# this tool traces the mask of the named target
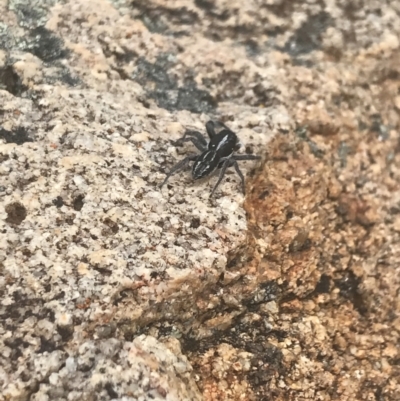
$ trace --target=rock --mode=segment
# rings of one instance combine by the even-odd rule
[[[400,178],[399,169],[399,15],[396,1],[350,5],[339,0],[294,2],[190,1],[141,0],[43,1],[12,0],[0,3],[0,219],[0,389],[6,400],[203,400],[372,399],[398,400],[400,391],[397,348],[400,335],[398,291]],[[241,167],[247,181],[247,198],[241,194],[239,177],[228,173],[212,200],[208,195],[217,177],[193,183],[188,172],[175,175],[160,191],[158,187],[173,164],[195,150],[189,142],[180,148],[172,144],[189,128],[204,133],[208,119],[219,119],[237,133],[243,145],[238,152],[261,154],[262,162],[244,162]]]

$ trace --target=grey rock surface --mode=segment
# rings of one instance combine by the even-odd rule
[[[0,0],[0,401],[38,400],[151,400],[398,401],[400,397],[400,306],[399,302],[400,230],[400,95],[400,9],[398,1],[174,0]],[[171,146],[188,128],[203,131],[208,119],[221,120],[237,133],[243,145],[239,152],[262,154],[262,163],[242,162],[248,186],[246,199],[240,191],[240,181],[234,171],[228,173],[212,200],[208,197],[217,177],[194,183],[187,171],[172,177],[161,191],[158,186],[174,163],[193,151],[193,146]]]
[[[152,337],[136,337],[151,322],[178,319],[188,331],[194,320],[193,306],[210,283],[214,285],[226,266],[228,252],[245,241],[246,225],[239,180],[233,174],[223,181],[215,199],[209,200],[208,195],[216,178],[194,185],[187,172],[176,176],[160,191],[158,186],[173,163],[191,148],[177,149],[170,144],[191,127],[204,132],[204,123],[215,113],[216,97],[201,84],[201,76],[191,77],[190,70],[199,60],[206,65],[216,56],[225,62],[238,61],[238,71],[242,70],[243,50],[208,42],[188,45],[183,53],[178,51],[179,43],[161,35],[151,33],[140,20],[105,0],[91,1],[1,3],[2,27],[0,58],[1,81],[0,188],[1,337],[0,390],[6,400],[159,399],[180,400],[201,399],[188,363],[178,349],[174,354]],[[285,126],[290,122],[284,108],[270,109],[238,108],[228,102],[221,106],[230,127],[238,133],[243,144],[257,151],[266,143],[273,127]]]

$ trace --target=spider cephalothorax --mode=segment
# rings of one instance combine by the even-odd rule
[[[192,169],[192,177],[196,180],[211,175],[215,170],[220,169],[219,177],[210,195],[212,196],[222,180],[227,168],[233,166],[241,180],[243,193],[245,193],[245,188],[244,177],[237,162],[241,160],[255,160],[260,159],[260,156],[250,154],[244,155],[237,155],[233,154],[241,147],[238,136],[221,122],[208,121],[206,124],[206,130],[209,137],[209,143],[200,132],[196,131],[187,130],[182,138],[172,143],[177,146],[181,145],[185,142],[190,141],[201,151],[201,154],[190,154],[174,166],[167,175],[160,187],[162,187],[171,176],[183,169],[187,166],[189,162],[194,161]],[[222,128],[218,133],[215,130],[216,125]]]

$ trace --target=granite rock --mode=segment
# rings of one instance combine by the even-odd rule
[[[399,94],[399,7],[397,1],[286,1],[164,0],[93,0],[41,1],[11,0],[0,5],[0,399],[11,400],[201,400],[398,400],[400,396],[399,343],[400,330],[399,277],[400,255]],[[239,152],[262,154],[262,163],[244,162],[242,168],[247,180],[247,199],[241,194],[238,176],[229,173],[212,199],[208,196],[216,177],[193,184],[188,171],[173,177],[161,191],[158,187],[170,167],[192,149],[190,145],[178,149],[170,144],[188,128],[203,131],[208,119],[219,119],[236,131],[243,145]]]

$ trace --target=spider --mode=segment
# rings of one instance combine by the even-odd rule
[[[219,177],[209,196],[212,197],[223,178],[228,167],[234,166],[235,169],[241,180],[243,195],[245,192],[245,186],[244,177],[239,168],[238,161],[245,160],[257,160],[262,157],[253,154],[243,155],[236,155],[234,154],[241,146],[237,135],[221,122],[209,121],[206,124],[206,130],[209,137],[208,143],[201,133],[197,131],[187,130],[183,137],[171,143],[176,146],[180,146],[185,142],[191,141],[202,154],[190,154],[174,166],[173,166],[160,186],[160,189],[164,185],[171,176],[186,168],[191,161],[193,161],[192,174],[193,179],[196,180],[209,176],[216,170],[220,170]],[[223,128],[217,133],[215,129],[216,125]]]

